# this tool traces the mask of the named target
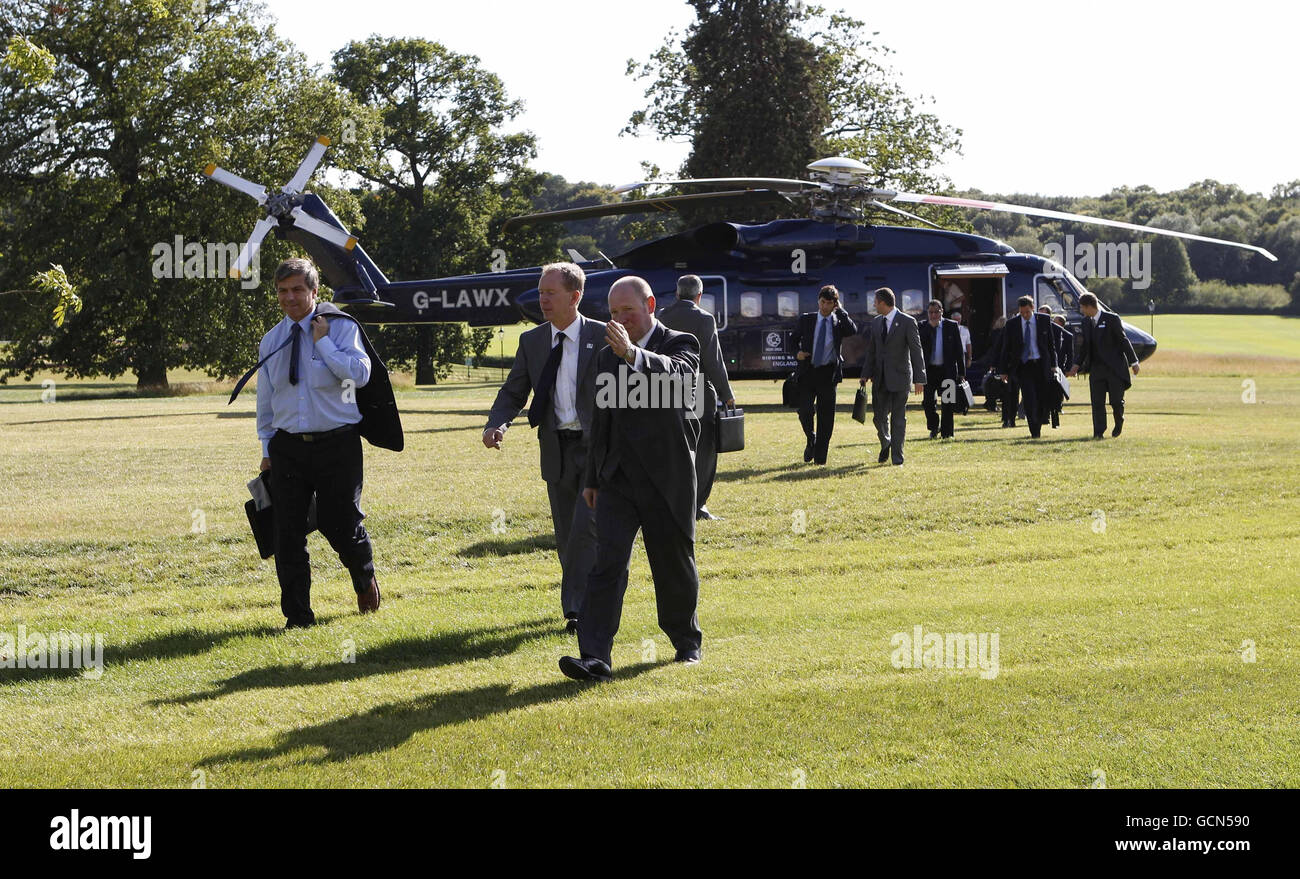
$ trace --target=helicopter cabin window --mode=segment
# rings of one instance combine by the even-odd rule
[[[700,308],[703,310],[716,317],[716,311],[715,298],[713,294],[703,293],[700,299]]]
[[[902,291],[899,301],[895,304],[905,313],[916,315],[921,313],[925,310],[928,300],[925,291],[918,289],[910,289]]]
[[[778,315],[781,317],[796,317],[799,315],[798,306],[798,294],[794,292],[782,292],[778,294]]]
[[[740,313],[742,317],[751,318],[758,318],[762,316],[762,294],[757,292],[746,292],[741,294]]]

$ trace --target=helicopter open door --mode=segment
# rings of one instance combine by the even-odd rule
[[[935,264],[931,268],[933,298],[943,301],[946,316],[958,308],[962,313],[963,323],[970,331],[973,358],[979,358],[987,348],[992,327],[997,318],[1009,313],[1005,297],[1005,278],[1010,272],[1004,263],[988,261],[980,262]]]

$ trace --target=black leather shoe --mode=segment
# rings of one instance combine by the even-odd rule
[[[310,628],[315,625],[315,620],[287,620],[284,628],[285,630]]]
[[[939,432],[936,428],[935,430],[931,430],[928,437],[932,440],[937,439]]]
[[[677,650],[674,658],[674,662],[690,665],[699,664],[701,657],[699,649],[688,649],[686,650]]]
[[[604,662],[595,658],[576,658],[564,655],[559,661],[559,667],[562,673],[572,679],[584,681],[610,682],[613,678],[611,667]]]
[[[807,443],[804,452],[803,459],[805,463],[812,462],[814,455],[814,442],[811,441]]]
[[[883,464],[889,459],[890,455],[890,447],[885,447],[880,451],[878,458],[878,463]]]
[[[1122,431],[1123,425],[1123,420],[1117,420],[1112,431],[1111,436],[1116,437],[1120,436]]]
[[[722,520],[722,517],[715,515],[703,507],[697,512],[696,519],[697,521],[706,520]]]
[[[1104,433],[1097,433],[1093,435],[1093,440],[1101,440],[1105,438]]]
[[[567,616],[566,619],[565,632],[568,634],[577,634],[578,630],[578,617],[575,615],[571,616]]]

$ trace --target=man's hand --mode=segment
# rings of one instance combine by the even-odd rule
[[[999,378],[1003,383],[1007,382],[1009,378],[1008,374],[1000,374]]]
[[[500,449],[505,435],[504,429],[500,427],[485,429],[482,435],[482,441],[486,448],[495,449]]]
[[[913,386],[913,393],[919,395],[923,393],[924,389],[924,385],[916,382]]]
[[[624,326],[616,321],[610,320],[606,326],[606,342],[618,357],[625,359],[628,351],[632,346],[630,339]]]
[[[733,398],[726,401],[726,407],[729,409],[735,409],[735,402],[734,398]]]
[[[1074,366],[1066,373],[1067,377],[1072,378],[1078,374],[1079,370],[1078,366]]]
[[[808,352],[801,350],[796,353],[796,359],[801,361],[807,359],[811,356]]]
[[[870,376],[864,376],[860,378],[860,387],[865,387],[866,383],[872,380]]]
[[[1135,376],[1139,374],[1140,368],[1139,364],[1134,363],[1132,367],[1132,371]]]
[[[312,319],[311,325],[313,334],[313,339],[316,343],[323,337],[328,334],[329,328],[329,322],[322,316],[318,316]]]
[[[268,471],[271,467],[271,461],[269,457],[262,457],[260,465],[260,472]]]
[[[590,509],[594,510],[596,506],[598,490],[593,488],[585,488],[582,493],[583,499]]]

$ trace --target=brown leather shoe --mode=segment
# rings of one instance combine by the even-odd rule
[[[359,612],[363,614],[368,613],[372,613],[378,610],[381,600],[380,592],[376,578],[372,576],[367,590],[357,594],[357,600]]]

